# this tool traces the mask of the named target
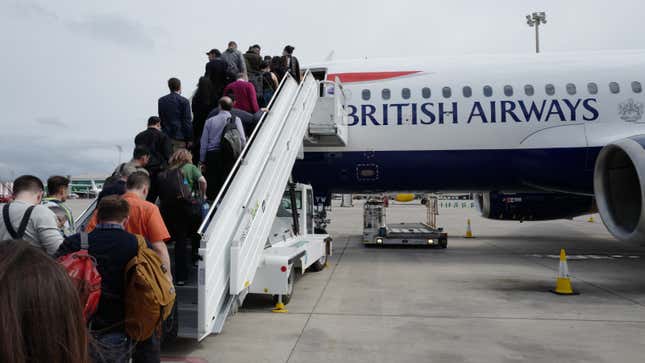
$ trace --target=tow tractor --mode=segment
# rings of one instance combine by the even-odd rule
[[[447,248],[448,238],[447,233],[443,232],[443,228],[436,228],[436,217],[437,213],[436,198],[424,198],[424,203],[427,209],[427,219],[426,223],[408,223],[386,224],[386,208],[382,197],[370,197],[363,205],[364,228],[363,233],[363,245],[406,245],[429,246]]]

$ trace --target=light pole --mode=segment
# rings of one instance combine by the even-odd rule
[[[540,24],[546,24],[546,16],[545,12],[534,12],[530,15],[526,15],[527,23],[530,27],[535,27],[536,50],[536,53],[539,53],[540,50],[539,45],[539,28]]]
[[[122,156],[123,149],[121,145],[115,145],[118,152],[118,165],[120,165],[121,164]]]

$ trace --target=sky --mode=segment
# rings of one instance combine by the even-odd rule
[[[534,52],[534,34],[526,23],[525,15],[534,11],[546,11],[548,23],[541,28],[541,47],[544,52],[626,49],[645,49],[641,26],[645,3],[641,0],[521,0],[433,0],[361,1],[351,0],[219,1],[113,0],[109,1],[51,0],[0,0],[0,79],[2,86],[0,99],[0,180],[28,173],[44,177],[51,175],[108,174],[120,160],[125,161],[131,156],[134,136],[145,128],[147,118],[157,113],[157,99],[167,93],[166,79],[176,76],[182,80],[185,96],[190,97],[206,61],[205,52],[213,48],[225,49],[228,40],[236,40],[243,52],[251,44],[260,43],[263,54],[278,55],[287,43],[295,47],[295,54],[303,65],[321,62],[333,51],[335,61],[342,59],[482,54],[529,54]],[[123,147],[121,156],[116,145]]]

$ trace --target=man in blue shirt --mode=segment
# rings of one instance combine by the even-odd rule
[[[168,86],[170,90],[170,94],[162,97],[158,100],[158,114],[161,121],[161,129],[171,140],[173,147],[173,152],[180,148],[184,148],[191,149],[191,141],[193,133],[192,126],[192,118],[190,104],[189,100],[181,95],[181,83],[179,79],[171,77],[168,81]]]
[[[129,261],[138,254],[138,244],[136,236],[125,231],[124,226],[129,216],[129,205],[127,201],[117,196],[105,196],[99,203],[97,215],[99,222],[94,230],[87,235],[88,247],[88,253],[97,260],[97,269],[101,276],[101,295],[96,313],[92,316],[90,325],[92,334],[97,342],[92,348],[92,356],[95,362],[129,362],[133,343],[130,338],[126,335],[124,326],[125,316],[125,268]],[[67,238],[56,253],[56,257],[63,256],[81,249],[81,234],[76,234]]]
[[[221,142],[223,130],[229,119],[233,118],[242,140],[242,148],[246,142],[246,139],[241,119],[232,115],[233,101],[228,97],[222,97],[219,102],[220,112],[216,115],[206,120],[203,133],[201,137],[200,158],[200,165],[205,172],[205,176],[209,186],[206,197],[210,200],[214,200],[225,181],[234,163],[229,160],[225,160],[221,152]]]

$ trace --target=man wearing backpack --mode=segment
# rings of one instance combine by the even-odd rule
[[[130,175],[135,172],[143,172],[149,174],[146,168],[150,160],[150,151],[146,147],[141,145],[137,145],[134,149],[132,159],[128,162],[120,164],[114,171],[112,175],[116,177],[126,178]]]
[[[41,180],[34,176],[24,175],[16,179],[13,184],[13,202],[1,205],[0,210],[2,217],[0,221],[0,241],[20,239],[30,242],[34,246],[41,248],[51,255],[57,251],[63,240],[63,236],[59,231],[55,214],[45,206],[40,204],[44,193],[44,186]]]
[[[124,227],[128,217],[130,208],[126,200],[114,195],[102,198],[98,206],[98,223],[93,231],[87,235],[88,254],[96,260],[96,267],[101,277],[101,293],[97,309],[90,319],[91,333],[98,344],[92,347],[92,356],[95,362],[128,362],[133,343],[126,333],[124,325],[125,319],[125,307],[128,303],[125,297],[125,273],[126,266],[138,253],[138,242],[136,236],[125,231]],[[81,250],[81,234],[75,234],[65,240],[56,254],[56,258]]]
[[[200,165],[205,171],[205,176],[209,186],[207,193],[207,197],[210,201],[215,199],[245,144],[246,140],[243,126],[239,117],[232,116],[231,112],[233,104],[232,100],[228,97],[224,97],[219,100],[220,112],[216,115],[206,120],[203,133],[201,138],[200,157]],[[240,141],[232,143],[228,140]]]
[[[50,208],[53,207],[58,207],[65,211],[65,221],[63,229],[64,235],[70,235],[74,233],[75,227],[73,215],[69,207],[65,203],[69,194],[69,187],[70,181],[68,178],[61,176],[51,176],[47,181],[47,190],[48,196],[44,198],[42,204]]]

